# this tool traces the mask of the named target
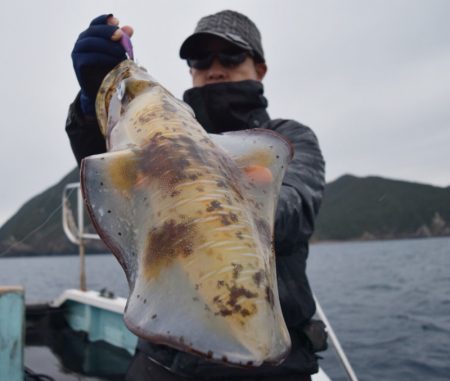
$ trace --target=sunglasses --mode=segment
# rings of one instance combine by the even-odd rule
[[[207,52],[200,54],[195,57],[187,59],[187,63],[189,67],[200,70],[204,70],[210,68],[213,62],[214,58],[217,58],[221,65],[227,68],[232,68],[237,66],[241,64],[245,61],[248,56],[252,56],[251,51],[246,51],[240,50],[238,51],[225,51],[217,53]]]

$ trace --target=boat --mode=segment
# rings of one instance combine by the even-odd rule
[[[94,239],[101,239],[95,234],[83,230],[85,217],[83,203],[79,183],[66,184],[62,197],[63,229],[69,240],[78,245],[80,257],[80,289],[66,289],[55,299],[47,303],[25,305],[24,290],[22,286],[0,286],[0,381],[69,381],[73,380],[90,381],[145,380],[146,376],[140,377],[136,366],[135,349],[139,338],[128,330],[123,321],[126,299],[115,295],[106,289],[98,291],[86,290],[84,241]],[[350,381],[358,380],[333,330],[316,298],[318,316],[326,325],[330,340]],[[151,379],[155,381],[180,381],[189,379],[174,375],[158,364],[151,363]],[[332,381],[322,368],[318,373],[312,376],[312,381]],[[69,195],[75,193],[76,197],[77,223],[74,222]]]

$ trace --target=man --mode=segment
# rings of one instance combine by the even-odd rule
[[[316,137],[308,127],[291,120],[271,120],[266,112],[267,101],[263,94],[262,81],[267,70],[259,31],[254,23],[242,14],[227,10],[201,19],[192,35],[185,40],[180,49],[180,57],[187,60],[194,87],[185,92],[183,98],[193,109],[200,124],[210,133],[257,128],[266,128],[276,131],[292,142],[295,153],[284,178],[277,206],[274,242],[275,248],[279,295],[284,318],[288,327],[293,345],[291,355],[278,367],[265,366],[250,370],[221,366],[161,345],[140,341],[136,358],[130,374],[134,374],[139,365],[150,360],[177,374],[210,379],[216,378],[237,379],[244,377],[271,377],[278,380],[286,379],[309,380],[311,374],[317,371],[317,359],[315,352],[326,347],[323,323],[310,320],[315,312],[315,305],[306,275],[306,261],[308,253],[308,241],[313,232],[314,223],[321,201],[324,185],[324,163]],[[104,15],[93,20],[89,28],[80,35],[72,53],[75,71],[82,90],[70,108],[66,128],[75,155],[79,164],[83,157],[105,151],[105,144],[95,118],[94,101],[101,81],[108,71],[125,58],[125,51],[118,42],[122,33],[133,34],[130,27],[118,28],[118,20],[111,15]]]

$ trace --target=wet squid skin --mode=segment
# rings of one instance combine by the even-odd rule
[[[277,295],[272,242],[273,216],[264,216],[262,201],[247,196],[262,185],[251,180],[229,155],[215,144],[195,119],[189,108],[148,77],[132,63],[127,61],[118,67],[105,79],[97,99],[97,112],[102,130],[106,136],[109,153],[120,153],[105,160],[103,171],[111,187],[126,200],[139,199],[130,215],[140,215],[140,208],[147,213],[149,222],[133,228],[137,256],[135,266],[124,266],[126,272],[135,269],[135,274],[126,274],[132,281],[127,314],[142,310],[142,305],[152,298],[152,287],[170,274],[171,269],[182,269],[194,291],[185,300],[198,308],[200,317],[213,326],[217,320],[217,330],[225,330],[237,341],[236,349],[245,348],[248,353],[240,357],[216,347],[210,348],[188,336],[179,334],[180,328],[158,332],[161,326],[158,308],[148,303],[147,317],[125,317],[129,328],[142,336],[182,349],[198,353],[218,361],[242,365],[257,366],[264,362],[279,363],[289,352],[290,340],[282,318]],[[128,253],[117,252],[117,245],[113,244],[116,256],[126,256]],[[148,295],[144,297],[142,290],[148,285]],[[93,219],[96,220],[96,211],[92,209]]]
[[[265,257],[257,254],[265,249],[253,239],[254,233],[259,234],[264,242],[268,243],[271,239],[271,229],[264,220],[259,220],[256,226],[249,210],[259,206],[246,205],[240,187],[245,181],[236,165],[218,150],[201,127],[196,123],[189,112],[179,112],[175,101],[159,88],[155,88],[144,101],[148,106],[139,109],[126,121],[131,131],[142,144],[140,152],[125,172],[127,183],[123,184],[122,177],[115,174],[123,165],[123,159],[112,162],[109,170],[116,180],[115,185],[129,193],[133,187],[144,187],[154,181],[159,183],[158,192],[149,194],[148,199],[160,224],[149,231],[140,267],[147,278],[156,277],[162,267],[168,267],[176,258],[181,262],[195,284],[205,304],[215,314],[234,319],[243,326],[250,316],[257,312],[257,305],[265,301],[273,306],[273,295],[267,270],[270,252],[265,251]]]

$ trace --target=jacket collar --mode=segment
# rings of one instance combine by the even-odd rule
[[[228,131],[234,131],[252,128],[257,128],[270,119],[266,110],[268,103],[263,94],[263,85],[260,81],[247,80],[247,81],[219,83],[192,88],[186,91],[183,96],[183,100],[191,106],[195,113],[197,119],[206,131],[210,133],[220,133]]]

